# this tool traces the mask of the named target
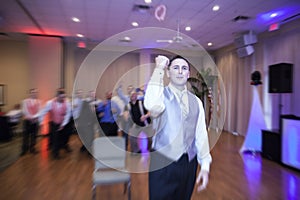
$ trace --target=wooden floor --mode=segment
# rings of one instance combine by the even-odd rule
[[[299,171],[288,168],[269,160],[264,159],[258,154],[239,154],[239,150],[242,144],[244,138],[223,132],[216,146],[212,149],[213,163],[211,166],[210,181],[208,187],[205,191],[199,193],[193,192],[192,200],[220,200],[283,200],[300,199],[300,175]],[[51,159],[47,150],[47,142],[46,138],[40,138],[38,145],[40,153],[36,155],[26,155],[20,158],[7,168],[0,172],[0,200],[42,200],[66,200],[70,199],[75,200],[84,200],[91,199],[91,176],[93,169],[93,158],[79,151],[81,144],[78,136],[73,135],[70,142],[73,152],[68,153],[61,151],[62,159],[58,160]],[[132,173],[132,200],[148,200],[148,178],[147,173]],[[123,185],[99,187],[97,187],[97,199],[118,200],[126,199],[126,195],[123,195]],[[136,159],[146,159],[136,155]]]

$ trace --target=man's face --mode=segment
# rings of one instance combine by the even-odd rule
[[[81,98],[83,97],[83,91],[82,90],[78,90],[76,93],[76,97]]]
[[[110,100],[112,97],[112,92],[107,92],[106,95],[106,99]]]
[[[127,87],[127,92],[130,96],[131,93],[134,89],[132,85],[131,85]]]
[[[180,89],[180,88],[184,87],[187,82],[188,77],[189,79],[190,72],[188,63],[184,60],[179,58],[174,60],[173,60],[167,72],[167,76],[170,78],[170,82],[176,87]]]
[[[38,91],[36,90],[31,90],[30,93],[30,97],[34,99],[36,99],[38,94]]]
[[[91,91],[90,94],[90,98],[94,99],[96,96],[96,92],[95,91]]]
[[[61,103],[63,103],[66,97],[66,95],[64,94],[59,94],[57,97],[57,101]]]
[[[130,98],[131,101],[133,102],[137,100],[137,93],[136,92],[132,92]]]

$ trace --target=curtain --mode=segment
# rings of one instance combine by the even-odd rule
[[[300,103],[300,90],[295,86],[300,84],[300,58],[299,54],[300,50],[300,20],[296,20],[292,23],[283,25],[280,30],[273,32],[266,32],[258,36],[258,42],[254,46],[255,52],[250,56],[239,58],[237,54],[234,46],[229,46],[215,52],[216,64],[223,79],[226,91],[226,105],[227,110],[224,129],[231,132],[236,132],[241,135],[245,135],[247,130],[252,101],[252,91],[254,86],[250,85],[251,77],[251,73],[257,70],[261,72],[263,85],[257,86],[259,93],[261,102],[263,106],[264,115],[268,129],[279,129],[279,103],[282,104],[282,114],[291,114],[300,116]],[[274,94],[268,93],[269,69],[269,65],[280,63],[282,62],[293,63],[293,93],[281,94]],[[281,102],[278,101],[281,97]]]

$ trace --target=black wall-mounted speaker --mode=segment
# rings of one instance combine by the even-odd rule
[[[293,64],[287,63],[281,63],[277,64],[271,65],[269,67],[269,93],[292,93],[293,91]]]

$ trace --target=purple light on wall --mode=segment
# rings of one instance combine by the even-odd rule
[[[299,3],[298,5],[282,7],[281,8],[272,10],[266,13],[263,13],[257,16],[257,19],[262,22],[272,23],[275,22],[279,22],[285,19],[286,18],[291,17],[291,15],[293,15],[297,13],[297,9],[299,9]]]
[[[272,12],[265,13],[260,15],[260,19],[262,19],[262,20],[267,22],[275,19],[278,18],[282,17],[285,13],[285,11],[270,11]]]

